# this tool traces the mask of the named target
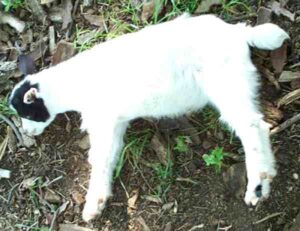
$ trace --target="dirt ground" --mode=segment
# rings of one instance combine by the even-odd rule
[[[180,119],[157,121],[146,119],[133,121],[126,137],[126,145],[120,174],[115,179],[112,197],[102,215],[88,225],[80,218],[89,177],[89,165],[87,161],[88,148],[87,135],[80,131],[80,116],[74,112],[60,115],[44,134],[36,138],[37,144],[29,148],[19,147],[14,150],[7,148],[0,162],[0,168],[9,170],[13,173],[9,179],[0,179],[0,230],[35,230],[39,231],[58,230],[98,231],[123,230],[137,231],[141,230],[188,231],[196,230],[265,231],[300,230],[295,224],[297,216],[300,212],[300,122],[296,123],[272,136],[273,149],[277,159],[278,173],[272,184],[272,192],[270,198],[255,207],[248,207],[243,200],[245,185],[244,154],[239,141],[227,128],[217,122],[217,113],[208,107],[203,111]],[[292,36],[287,51],[288,56],[284,70],[299,71],[300,39],[300,4],[295,0],[288,3],[285,7],[299,18],[293,22],[286,17],[274,15],[272,21],[286,30]],[[280,90],[278,90],[263,71],[261,93],[263,102],[267,101],[275,111],[278,100],[288,93],[300,87],[299,82],[279,82]],[[216,147],[222,147],[230,155],[226,156],[220,173],[212,167],[206,166],[202,156]],[[278,109],[280,116],[274,120],[274,127],[300,112],[300,101],[296,100],[291,103]],[[253,59],[261,71],[266,69],[273,73],[269,53],[262,54],[258,51],[254,51]],[[174,147],[178,144],[177,137],[185,137],[186,151],[180,151]],[[153,137],[158,138],[159,143],[169,156],[161,156],[154,144]],[[46,67],[51,59],[51,55],[46,53],[43,62],[37,61],[39,67]],[[237,20],[241,21],[250,20],[255,23],[255,17],[242,14]],[[1,139],[5,138],[7,124],[0,123]],[[21,79],[12,78],[12,82],[15,83]],[[267,111],[265,103],[263,103],[262,110]],[[12,33],[12,41],[17,36]],[[44,35],[49,30],[44,29]],[[79,24],[82,21],[73,21]],[[71,34],[70,41],[74,39]],[[17,16],[21,12],[16,11]]]

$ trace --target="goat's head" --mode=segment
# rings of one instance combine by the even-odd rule
[[[56,115],[50,112],[47,105],[40,92],[39,85],[37,84],[32,84],[29,79],[25,79],[15,86],[13,90],[9,99],[9,103],[11,108],[18,113],[21,118],[22,122],[22,126],[24,130],[27,134],[32,136],[36,135],[40,135],[48,125],[52,122]]]

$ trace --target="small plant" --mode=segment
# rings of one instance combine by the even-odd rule
[[[1,2],[4,6],[4,10],[7,12],[11,10],[12,9],[16,9],[22,7],[24,2],[23,0],[2,0]]]
[[[127,159],[129,158],[133,160],[133,166],[136,167],[139,158],[143,152],[145,147],[147,146],[150,141],[150,137],[152,136],[152,132],[149,128],[139,132],[135,132],[129,133],[128,134],[125,139],[126,140],[126,144],[123,149],[121,153],[115,170],[114,179],[118,178],[120,175],[123,167]]]
[[[0,99],[0,113],[6,116],[16,115],[16,113],[10,108],[8,104],[8,100],[6,96],[5,98]]]
[[[176,139],[176,144],[174,148],[173,149],[177,151],[182,153],[186,153],[189,149],[188,145],[189,141],[189,137],[187,136],[178,136]]]
[[[224,148],[217,147],[211,151],[210,154],[205,154],[204,153],[203,158],[205,162],[206,166],[214,166],[215,170],[219,173],[221,169],[222,164],[224,157],[229,155],[229,154],[224,152],[223,149]]]
[[[167,163],[166,165],[159,163],[157,163],[153,164],[153,168],[155,172],[156,177],[159,179],[159,183],[156,187],[156,194],[158,197],[162,197],[164,198],[170,187],[172,181],[173,171],[173,166],[174,164],[170,156],[170,151],[168,151],[167,156]]]

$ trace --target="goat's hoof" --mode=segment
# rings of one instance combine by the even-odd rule
[[[260,173],[258,177],[255,178],[258,180],[254,180],[250,178],[249,181],[246,194],[245,195],[245,199],[244,199],[246,204],[249,205],[255,206],[258,202],[268,198],[270,193],[270,185],[272,181],[272,180],[276,174],[276,171],[277,170],[273,169],[269,172],[271,173],[264,172]]]
[[[98,203],[88,203],[88,201],[84,207],[82,214],[82,218],[85,222],[89,222],[94,219],[97,215],[100,215],[105,207],[106,200],[102,199],[99,199]]]

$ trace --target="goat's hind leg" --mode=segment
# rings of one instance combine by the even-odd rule
[[[221,113],[221,120],[227,123],[236,133],[240,138],[242,142],[246,157],[246,164],[248,183],[245,198],[245,202],[248,204],[256,205],[259,200],[268,197],[270,192],[270,184],[273,178],[276,174],[275,161],[271,148],[269,136],[269,125],[263,121],[263,116],[259,111],[255,101],[251,96],[251,90],[249,84],[240,84],[245,87],[249,86],[249,89],[241,89],[237,88],[230,90],[227,89],[225,83],[223,90],[220,89],[216,90],[212,88],[209,96],[211,101]]]
[[[89,152],[89,161],[92,167],[88,191],[86,197],[86,203],[82,214],[83,220],[88,221],[94,218],[98,214],[100,214],[105,207],[106,201],[111,195],[111,188],[113,173],[116,164],[118,160],[118,155],[121,150],[123,146],[123,137],[125,133],[128,123],[124,121],[123,123],[109,124],[105,124],[97,130],[88,131],[90,134],[91,148]]]

